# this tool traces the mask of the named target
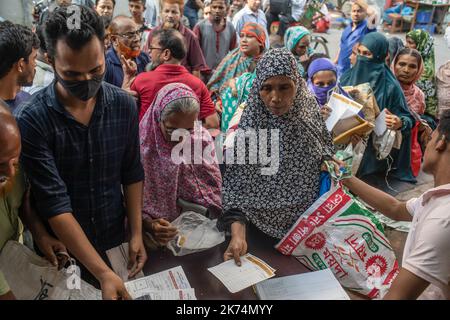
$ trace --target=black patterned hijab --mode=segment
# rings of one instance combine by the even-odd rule
[[[224,209],[240,209],[251,222],[268,235],[281,239],[297,219],[317,198],[319,194],[320,167],[325,157],[333,156],[333,147],[331,138],[319,113],[319,107],[315,98],[308,90],[304,81],[299,75],[295,58],[286,48],[269,50],[258,63],[256,70],[256,77],[238,128],[245,130],[255,129],[259,144],[262,134],[258,129],[267,129],[268,142],[266,155],[271,153],[271,143],[275,143],[275,137],[270,130],[279,130],[279,158],[278,171],[271,175],[263,175],[261,169],[269,166],[260,163],[251,165],[247,153],[246,164],[227,164],[224,180],[223,193],[223,199]],[[274,115],[265,105],[260,96],[260,89],[267,79],[282,75],[286,76],[293,80],[297,88],[296,96],[292,107],[286,114],[279,116]],[[235,155],[240,150],[238,140],[235,140]],[[236,139],[242,136],[243,132],[237,132]],[[249,150],[248,138],[245,144],[246,150]]]

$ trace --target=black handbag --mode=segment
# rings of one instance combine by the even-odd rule
[[[280,15],[291,16],[292,6],[291,0],[270,0],[270,13],[276,15]]]

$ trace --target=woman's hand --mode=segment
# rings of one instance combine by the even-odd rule
[[[215,105],[216,110],[220,115],[223,111],[223,109],[222,102],[219,100],[218,100]]]
[[[403,124],[400,118],[397,116],[393,114],[388,110],[386,108],[386,122],[387,128],[393,130],[400,130]]]
[[[176,237],[178,233],[177,229],[171,225],[171,223],[164,219],[160,218],[161,219],[156,219],[152,220],[146,219],[144,221],[144,228],[153,235],[154,239],[161,244],[165,245]]]
[[[320,114],[321,114],[324,121],[326,121],[330,115],[332,111],[332,109],[326,105],[324,105],[320,110]]]
[[[241,266],[241,262],[240,257],[247,253],[247,247],[245,227],[246,226],[239,222],[234,222],[231,226],[231,230],[232,236],[231,240],[224,254],[224,260],[226,261],[231,259],[235,260],[236,265]]]

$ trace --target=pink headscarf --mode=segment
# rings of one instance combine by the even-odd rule
[[[202,205],[207,208],[212,206],[216,208],[221,208],[221,192],[222,180],[220,171],[217,163],[208,164],[203,160],[201,164],[187,164],[184,156],[181,164],[174,163],[171,157],[173,145],[165,140],[160,127],[160,116],[165,107],[172,102],[179,99],[188,97],[199,101],[193,90],[181,83],[172,83],[162,88],[158,93],[152,105],[147,111],[140,123],[141,157],[145,173],[143,201],[143,218],[164,218],[170,222],[179,216],[180,210],[175,202],[180,198],[186,201]],[[202,136],[201,140],[202,150],[212,150],[212,154],[215,158],[214,143],[207,130],[201,127]],[[194,142],[198,137],[191,133],[191,145],[193,150]]]
[[[422,59],[420,59],[417,73],[413,80],[410,84],[406,84],[399,82],[406,99],[408,105],[410,109],[420,115],[424,114],[425,110],[425,96],[422,90],[415,84],[420,78],[423,72],[424,68],[424,64]],[[391,69],[393,73],[397,76],[395,72],[395,65],[397,62],[399,55],[397,55],[394,59],[391,65]]]

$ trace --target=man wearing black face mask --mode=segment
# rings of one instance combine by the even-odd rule
[[[140,160],[137,108],[133,98],[120,89],[102,81],[105,73],[104,36],[104,26],[94,11],[80,6],[81,28],[68,28],[68,19],[74,12],[63,7],[50,14],[45,27],[45,35],[49,58],[55,72],[55,82],[33,96],[30,101],[19,108],[16,114],[22,137],[22,156],[21,160],[33,188],[34,203],[39,214],[53,232],[66,246],[69,252],[83,265],[81,277],[96,284],[91,274],[98,280],[105,299],[130,298],[123,283],[106,264],[105,251],[119,245],[125,241],[125,217],[129,225],[130,266],[130,278],[141,270],[147,258],[142,239],[142,222],[141,211],[143,170]]]

